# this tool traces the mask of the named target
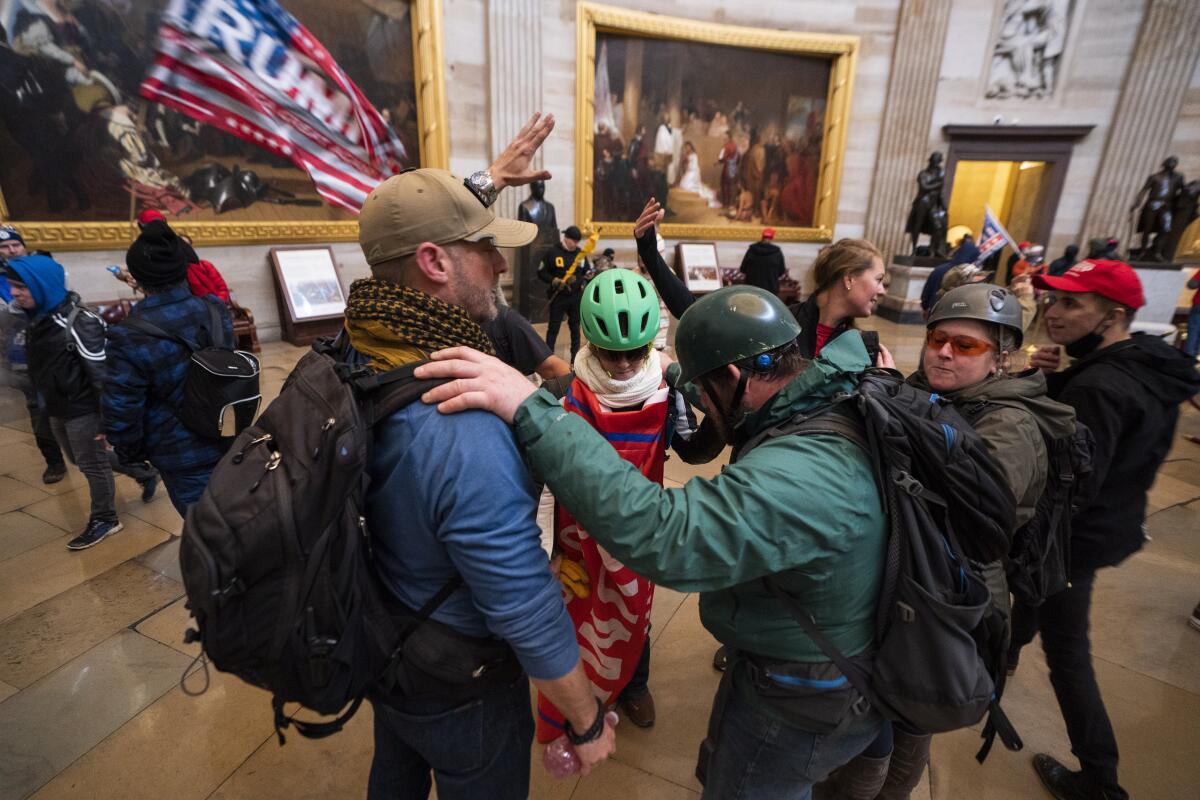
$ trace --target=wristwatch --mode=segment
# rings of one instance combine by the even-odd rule
[[[575,732],[568,720],[565,724],[564,729],[569,742],[574,746],[587,744],[599,738],[604,728],[606,709],[602,701],[597,697],[598,715],[589,729],[581,733]]]
[[[489,172],[485,170],[480,170],[471,174],[464,182],[465,186],[476,196],[485,207],[490,207],[496,200],[499,193]]]

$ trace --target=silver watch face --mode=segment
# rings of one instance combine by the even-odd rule
[[[474,185],[482,191],[486,191],[491,188],[492,182],[489,177],[485,172],[479,172],[472,175],[470,179],[473,185]]]

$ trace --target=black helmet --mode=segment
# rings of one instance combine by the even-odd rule
[[[956,319],[969,319],[1003,326],[1013,331],[1017,348],[1021,346],[1023,340],[1022,311],[1018,298],[1010,290],[985,283],[962,285],[947,292],[935,303],[927,321],[927,327],[931,328],[941,321]]]
[[[681,317],[676,334],[675,347],[681,369],[680,382],[690,382],[722,366],[743,362],[792,342],[801,332],[800,326],[785,305],[774,294],[753,286],[740,285],[722,288],[697,300]]]

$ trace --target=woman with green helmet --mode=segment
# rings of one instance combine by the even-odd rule
[[[667,386],[660,353],[651,346],[659,330],[659,300],[650,281],[630,270],[614,267],[597,275],[584,289],[580,307],[582,328],[588,343],[576,354],[573,372],[544,386],[561,399],[565,409],[584,418],[626,459],[652,480],[662,482],[666,447],[685,448],[697,425],[682,395]],[[654,704],[646,684],[649,667],[649,617],[654,584],[629,570],[591,539],[566,509],[556,504],[554,534],[559,574],[566,591],[567,607],[576,626],[580,647],[591,656],[583,659],[597,694],[608,704],[619,704],[633,723],[644,728],[654,723]],[[561,716],[545,697],[539,697],[538,740],[546,743],[561,736]]]

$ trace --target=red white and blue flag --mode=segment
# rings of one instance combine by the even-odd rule
[[[319,194],[329,202],[357,213],[370,190],[406,166],[415,166],[397,135],[316,38],[275,0],[173,0],[162,19],[154,62],[140,88],[141,95],[288,159],[310,175]]]
[[[985,204],[985,214],[978,245],[979,254],[975,261],[976,264],[980,264],[993,254],[1001,250],[1006,244],[1011,246],[1018,253],[1022,253],[1018,245],[995,216],[989,207]]]

